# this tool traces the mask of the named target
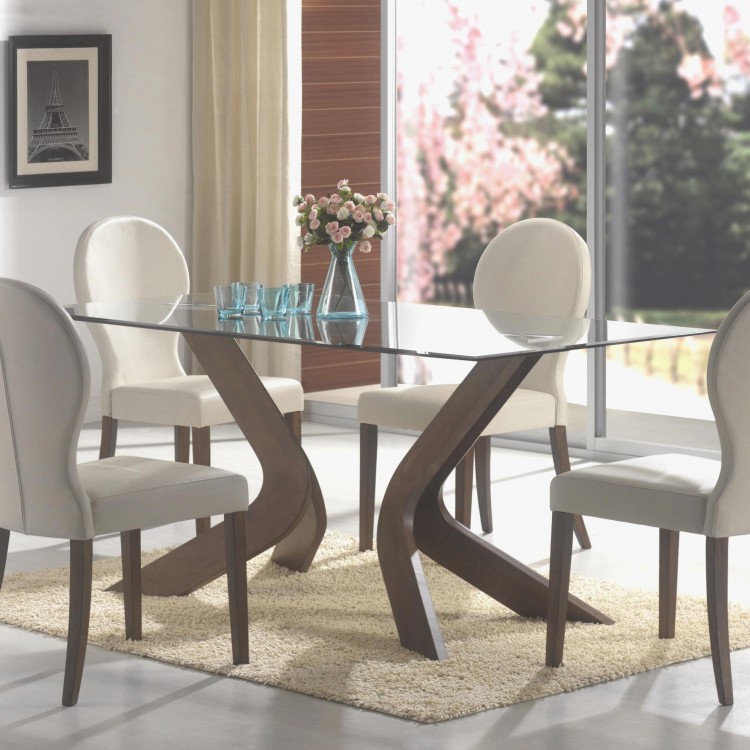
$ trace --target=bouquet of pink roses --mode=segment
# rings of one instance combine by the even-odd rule
[[[305,233],[298,240],[298,246],[307,250],[310,246],[334,244],[339,251],[348,248],[357,242],[361,252],[371,252],[370,238],[381,238],[396,221],[394,214],[395,205],[385,193],[365,196],[352,190],[348,184],[348,180],[340,180],[337,185],[337,191],[329,196],[318,198],[311,194],[304,196],[298,195],[293,199],[298,212],[296,219],[297,225],[306,229]]]

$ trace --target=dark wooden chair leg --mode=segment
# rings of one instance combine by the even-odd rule
[[[231,638],[234,664],[247,664],[249,660],[248,612],[247,591],[246,545],[245,528],[245,511],[225,515],[225,541]]]
[[[547,620],[546,666],[557,667],[562,663],[567,615],[574,520],[574,515],[553,510],[552,517],[551,548],[550,555],[549,600]]]
[[[192,443],[193,463],[198,465],[211,466],[211,460],[210,427],[205,427],[201,428],[192,428]],[[211,527],[211,519],[209,517],[195,519],[196,530],[196,534],[200,534],[208,531]]]
[[[0,528],[0,589],[3,583],[8,551],[10,534],[9,530]]]
[[[373,550],[375,500],[377,457],[378,429],[377,425],[361,423],[360,428],[360,503],[359,526],[360,551]]]
[[[659,639],[670,639],[675,637],[677,584],[678,570],[679,532],[660,528],[659,547]]]
[[[565,425],[557,425],[549,429],[551,447],[555,471],[557,475],[571,471],[568,448],[566,429]],[[583,518],[576,514],[574,517],[574,529],[576,537],[581,548],[586,549],[591,549],[591,543],[589,537]]]
[[[465,527],[470,528],[471,524],[473,485],[474,463],[474,448],[472,447],[457,466],[455,470],[455,519]]]
[[[711,650],[715,680],[719,701],[723,705],[733,705],[733,689],[731,669],[728,623],[728,538],[706,538],[706,567],[708,615]]]
[[[477,486],[478,505],[482,530],[486,533],[492,532],[493,528],[491,501],[491,472],[490,468],[491,458],[491,436],[483,436],[478,439],[474,446],[476,482]]]
[[[117,433],[118,421],[108,416],[102,415],[102,426],[99,459],[111,457],[115,455],[117,438]]]
[[[141,534],[140,529],[126,531],[121,533],[121,542],[125,620],[125,627],[126,639],[135,640],[142,640],[142,597],[141,574]]]
[[[190,428],[183,426],[174,426],[174,446],[175,450],[174,454],[176,462],[189,463],[190,457]]]
[[[291,412],[284,415],[284,418],[290,430],[300,443],[302,438],[302,412]]]
[[[63,706],[72,706],[77,703],[85,658],[89,625],[92,583],[92,570],[93,548],[92,540],[70,540],[70,592],[68,638],[62,702]]]

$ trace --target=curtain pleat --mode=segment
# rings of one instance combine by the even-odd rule
[[[254,280],[270,285],[300,281],[300,251],[296,248],[297,229],[292,199],[301,184],[301,0],[193,0],[193,234],[192,287],[195,292],[211,290],[215,284]],[[249,348],[251,360],[259,374],[300,378],[300,352],[297,346],[282,346],[253,342]]]

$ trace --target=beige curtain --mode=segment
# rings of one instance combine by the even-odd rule
[[[299,231],[294,222],[293,195],[300,191],[301,133],[301,0],[193,0],[193,226],[192,287],[195,292],[212,290],[215,284],[255,280],[271,285],[300,280],[300,253],[295,244]],[[252,342],[250,358],[260,374],[300,378],[300,347]]]

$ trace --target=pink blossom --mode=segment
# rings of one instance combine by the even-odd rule
[[[354,211],[356,206],[355,206],[354,202],[350,200],[351,201],[347,201],[343,204],[346,209],[350,212]]]
[[[367,253],[371,252],[372,246],[370,242],[366,240],[359,242],[358,246],[359,250],[363,253]]]
[[[337,188],[340,189],[345,186],[348,185],[349,180],[347,179],[341,179],[337,184]]]
[[[329,203],[329,199],[326,197],[321,197],[318,201],[319,206],[322,208],[328,207]]]
[[[390,200],[386,201],[385,206],[384,206],[386,210],[391,211],[395,210],[395,205],[393,201]]]
[[[313,208],[310,212],[309,217],[310,220],[314,220],[318,217],[318,212],[317,208]]]
[[[386,223],[389,225],[393,225],[396,223],[396,219],[394,215],[389,213],[386,217]]]
[[[371,222],[372,220],[372,216],[370,212],[364,214],[363,218],[365,222]]]
[[[352,214],[352,218],[357,222],[363,222],[364,220],[364,213],[359,209],[355,209],[353,213]]]
[[[373,215],[377,221],[382,221],[384,217],[384,214],[377,208],[373,210]]]
[[[335,222],[329,222],[326,226],[325,228],[327,233],[330,235],[338,231],[339,227],[339,226],[338,222],[333,221]]]
[[[377,199],[375,195],[369,195],[365,198],[365,202],[369,204],[373,204],[375,203]]]
[[[320,226],[320,221],[317,219],[312,219],[309,224],[310,228],[310,229],[315,230],[319,228]]]
[[[387,194],[380,192],[381,193],[377,193],[377,199],[382,200],[387,200],[388,198]]]
[[[339,244],[343,242],[344,238],[343,234],[341,232],[337,232],[330,236],[332,240],[335,244]]]
[[[349,226],[345,225],[340,228],[340,232],[343,236],[344,238],[348,238],[352,234],[352,230]]]
[[[315,196],[311,194],[307,194],[306,196],[305,194],[305,202],[310,205],[311,205],[316,202],[315,201]]]

